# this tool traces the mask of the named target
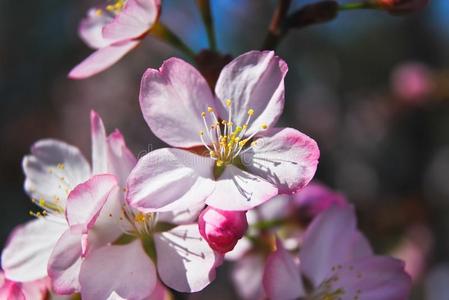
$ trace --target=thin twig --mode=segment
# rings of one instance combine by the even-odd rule
[[[281,38],[285,33],[283,24],[287,15],[291,2],[291,0],[278,0],[278,5],[273,14],[271,22],[268,31],[267,35],[263,44],[262,49],[269,49],[271,50],[276,48]]]
[[[197,0],[197,4],[200,10],[203,22],[204,23],[208,38],[210,50],[214,51],[214,53],[217,49],[216,39],[215,34],[213,20],[210,3],[210,0]]]
[[[156,37],[184,53],[187,56],[193,60],[195,59],[195,52],[189,47],[174,33],[170,30],[167,26],[160,22],[159,22],[155,24],[151,30],[151,35]]]

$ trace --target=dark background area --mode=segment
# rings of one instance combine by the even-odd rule
[[[290,69],[286,81],[286,107],[280,123],[301,130],[316,139],[322,150],[317,179],[347,195],[349,200],[356,205],[360,218],[360,226],[380,253],[392,253],[416,226],[424,230],[417,238],[419,244],[427,243],[429,250],[423,254],[424,267],[416,284],[414,299],[425,299],[425,287],[436,289],[426,274],[435,270],[446,270],[449,259],[449,58],[449,0],[434,0],[424,11],[409,16],[395,17],[380,11],[359,11],[343,12],[332,22],[291,32],[277,50],[277,54],[286,60]],[[163,146],[152,134],[142,118],[138,103],[138,95],[141,76],[147,67],[159,67],[164,58],[183,55],[152,37],[146,38],[143,44],[106,72],[82,81],[68,80],[67,75],[71,68],[91,52],[77,36],[78,23],[89,7],[98,2],[83,0],[0,0],[0,185],[1,197],[0,240],[3,245],[10,231],[18,224],[30,219],[28,211],[34,208],[22,188],[23,178],[21,160],[35,140],[50,137],[61,139],[81,148],[86,157],[90,159],[89,111],[94,108],[103,118],[109,131],[119,128],[124,134],[132,150],[138,154]],[[252,49],[260,49],[276,1],[234,0],[215,0],[213,4],[219,51],[235,56]],[[197,51],[207,46],[207,39],[194,0],[164,0],[162,21]],[[397,97],[391,83],[392,74],[397,67],[410,62],[419,63],[428,68],[433,85],[432,91],[417,104]],[[222,299],[232,299],[232,293],[222,281],[216,281],[205,291],[205,295],[222,295]],[[295,0],[291,11],[313,1]],[[225,278],[226,268],[219,271],[219,276]]]

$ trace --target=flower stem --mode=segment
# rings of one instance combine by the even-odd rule
[[[174,33],[170,30],[167,26],[160,22],[157,22],[153,27],[151,31],[151,35],[155,36],[170,45],[177,49],[193,60],[195,58],[195,54],[193,50],[189,47]]]
[[[271,50],[276,48],[283,36],[284,36],[285,32],[283,24],[287,15],[291,2],[291,0],[278,0],[278,5],[273,14],[271,22],[269,27],[268,32],[265,38],[262,48],[263,49]]]
[[[213,19],[210,4],[210,0],[197,0],[197,4],[199,8],[205,28],[207,33],[209,44],[210,50],[214,51],[215,52],[217,50],[216,39],[214,28]]]
[[[367,9],[371,9],[375,8],[371,2],[353,2],[355,3],[350,3],[340,4],[339,6],[339,10],[342,11],[352,10]]]
[[[256,223],[251,225],[251,227],[262,230],[272,229],[274,228],[285,224],[288,223],[288,220],[284,219],[275,219],[273,220],[268,220],[260,221]]]

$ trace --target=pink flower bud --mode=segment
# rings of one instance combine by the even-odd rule
[[[209,244],[212,249],[223,254],[232,250],[235,246],[238,240],[243,237],[248,227],[245,211],[226,211],[214,208],[209,206],[201,212],[198,220],[199,230],[201,235]]]
[[[423,9],[430,1],[431,0],[375,0],[375,5],[380,8],[388,11],[392,14],[400,14],[409,13]]]

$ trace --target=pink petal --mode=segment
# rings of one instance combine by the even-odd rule
[[[125,5],[124,9],[115,17],[113,21],[106,25],[103,30],[103,36],[107,39],[111,39],[116,41],[137,38],[148,31],[154,24],[159,16],[160,8],[160,0],[128,0]]]
[[[60,223],[43,218],[39,218],[15,229],[11,235],[7,244],[2,253],[2,267],[8,279],[16,281],[31,281],[43,278],[47,276],[47,267],[48,261],[54,246],[59,238],[68,227],[64,223],[62,218]]]
[[[277,250],[269,256],[266,262],[263,280],[263,284],[266,294],[270,299],[283,300],[297,299],[297,298],[306,296],[298,265],[293,258],[283,247],[282,243],[278,239],[276,242]]]
[[[400,261],[389,257],[374,256],[366,258],[336,266],[328,275],[328,278],[337,278],[330,281],[329,290],[334,291],[340,288],[343,292],[342,299],[353,299],[374,300],[385,299],[404,300],[409,299],[409,295],[411,287],[411,279],[404,270],[404,264]]]
[[[116,130],[108,136],[107,140],[109,153],[108,155],[109,159],[108,168],[110,173],[115,175],[119,180],[120,186],[124,187],[128,176],[137,163],[137,159],[127,146],[123,136],[118,129]]]
[[[49,290],[49,281],[47,277],[43,279],[29,282],[25,282],[21,283],[21,285],[22,291],[25,296],[25,299],[29,299],[44,300],[48,298]]]
[[[108,165],[107,148],[105,127],[101,118],[96,112],[92,110],[90,115],[91,131],[92,153],[92,160],[93,174],[99,174],[108,172]]]
[[[278,188],[280,193],[294,193],[308,184],[314,175],[318,164],[319,152],[318,146],[314,140],[294,129],[288,128],[276,128],[263,133],[261,137],[256,140],[256,145],[249,151],[241,155],[241,159],[248,171],[274,184]]]
[[[237,294],[239,295],[241,299],[250,300],[257,300],[266,298],[264,292],[262,284],[262,280],[264,272],[265,262],[264,256],[256,253],[247,255],[241,258],[232,265],[232,281],[236,289]]]
[[[153,151],[141,158],[128,178],[127,191],[127,201],[134,207],[142,211],[147,212],[159,211],[162,212],[187,209],[192,206],[200,205],[212,191],[214,187],[214,181],[209,178],[214,177],[212,173],[214,161],[208,158],[197,155],[181,149],[175,149],[166,148]]]
[[[157,280],[156,285],[153,291],[153,293],[145,300],[165,300],[172,299],[171,293],[169,291],[159,280]]]
[[[297,207],[303,219],[307,221],[311,221],[316,216],[334,205],[341,206],[347,205],[347,201],[343,195],[332,190],[325,185],[313,182],[297,193],[292,196],[292,200],[295,207]]]
[[[236,245],[232,251],[226,253],[225,258],[226,260],[233,261],[238,261],[242,259],[253,248],[253,246],[252,242],[248,239],[244,237],[238,241]]]
[[[136,240],[129,244],[123,245],[106,246],[93,251],[90,254],[84,261],[81,268],[80,277],[80,282],[82,287],[81,294],[83,300],[89,300],[106,299],[114,292],[120,297],[133,300],[146,299],[153,291],[156,285],[157,278],[154,265],[150,259],[144,251],[140,240]]]
[[[186,208],[185,208],[163,212],[158,213],[158,221],[161,221],[179,225],[190,224],[197,221],[198,216],[204,207],[205,206],[204,202],[198,202],[200,203],[193,204]]]
[[[263,123],[271,127],[276,122],[282,112],[284,104],[284,78],[288,70],[287,64],[271,51],[250,51],[236,58],[226,66],[223,69],[218,79],[215,90],[217,96],[222,102],[221,116],[225,118],[228,116],[225,110],[225,99],[231,99],[232,103],[233,120],[234,124],[243,125],[247,118],[248,109],[254,109],[253,119],[248,128],[247,134],[249,135],[260,130]]]
[[[109,173],[118,177],[121,186],[123,187],[130,172],[135,165],[137,161],[134,155],[127,146],[124,138],[120,131],[116,130],[107,137],[104,125],[102,119],[95,111],[91,111],[91,125],[92,147],[93,174]]]
[[[97,175],[92,177],[87,181],[79,185],[73,190],[69,194],[67,202],[66,214],[67,220],[70,226],[81,225],[83,226],[83,232],[86,233],[88,229],[92,228],[98,216],[110,193],[117,185],[117,181],[114,175]]]
[[[206,81],[202,76],[194,67],[182,60],[175,58],[170,58],[163,63],[159,70],[153,69],[148,69],[145,73],[142,79],[140,93],[140,103],[143,115],[147,123],[154,134],[162,140],[172,146],[186,148],[200,145],[202,144],[199,133],[201,130],[205,130],[202,118],[201,113],[207,111],[208,106],[214,107],[215,102],[214,98]]]
[[[53,289],[56,293],[65,295],[74,293],[80,290],[79,279],[79,275],[82,259],[81,260],[83,251],[81,245],[82,234],[79,232],[72,232],[69,228],[61,237],[58,241],[50,257],[48,265],[48,274],[51,279]]]
[[[154,235],[157,255],[157,266],[159,275],[162,281],[169,287],[181,292],[196,292],[201,290],[206,287],[209,283],[215,279],[215,269],[221,262],[221,257],[217,257],[214,252],[202,238],[195,223],[190,225],[181,225],[169,231]]]
[[[352,250],[352,256],[354,259],[358,258],[362,258],[367,257],[375,255],[374,254],[373,250],[367,238],[359,231],[358,231],[353,234]]]
[[[337,207],[335,206],[322,213],[313,220],[306,231],[303,242],[303,246],[300,253],[301,265],[301,269],[314,286],[319,286],[326,278],[327,274],[332,267],[354,258],[354,236],[356,232],[356,219],[353,207]]]
[[[31,149],[31,154],[24,157],[22,164],[26,178],[24,186],[27,193],[34,199],[56,204],[63,209],[65,205],[67,194],[78,184],[86,180],[90,175],[90,169],[89,164],[77,148],[62,142],[55,140],[47,139],[36,142]]]
[[[126,41],[114,44],[107,47],[102,48],[98,50],[93,53],[69,72],[69,78],[74,79],[83,79],[92,76],[105,70],[110,67],[122,58],[126,54],[137,46],[141,42],[137,40],[133,40],[131,41]]]
[[[276,196],[259,206],[255,212],[256,217],[252,219],[256,222],[262,220],[266,221],[273,220],[278,220],[289,217],[292,213],[291,204],[291,196],[289,195],[283,194]]]
[[[207,199],[205,203],[213,207],[224,210],[239,210],[241,211],[248,210],[261,204],[277,195],[278,191],[276,187],[269,182],[264,180],[259,177],[249,173],[231,165],[228,165],[217,181],[213,192]]]
[[[0,292],[0,299],[9,300],[26,300],[24,293],[22,290],[21,284],[7,279],[1,273]]]
[[[103,27],[112,21],[112,19],[109,15],[105,14],[98,14],[97,9],[93,8],[88,11],[87,15],[81,22],[78,30],[81,38],[89,47],[96,49],[102,48],[110,45],[113,41],[103,38]]]

